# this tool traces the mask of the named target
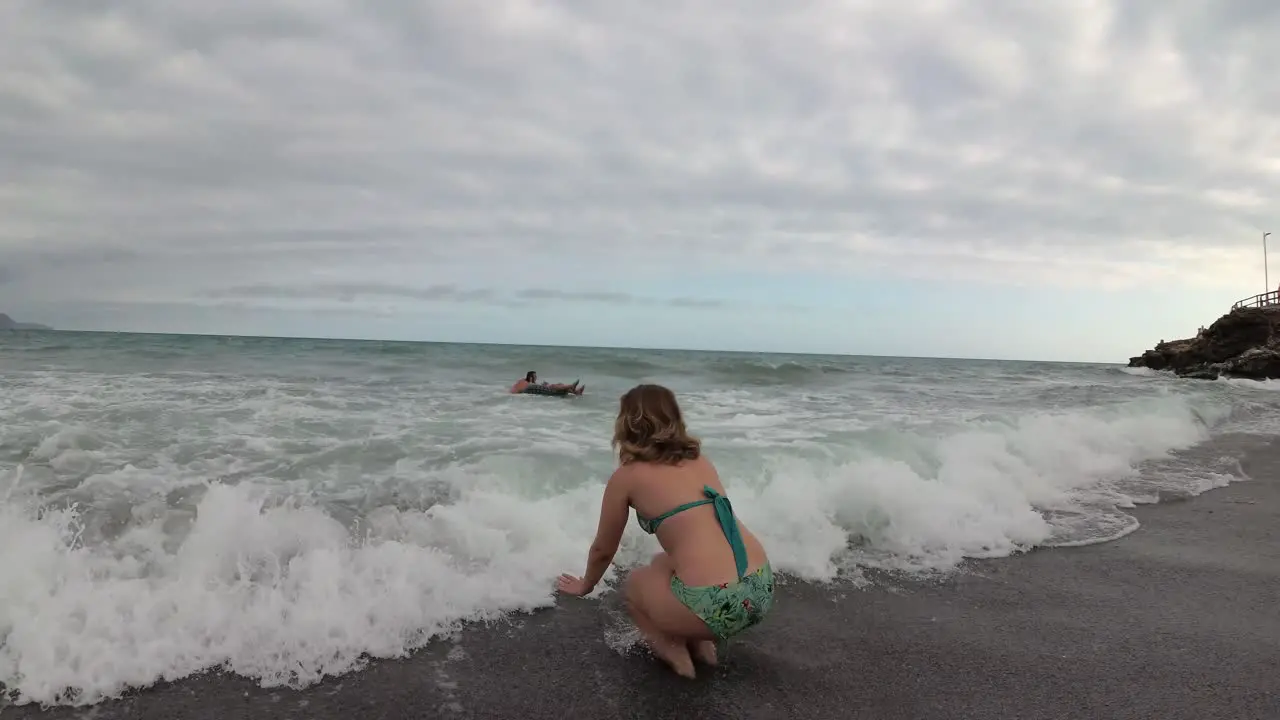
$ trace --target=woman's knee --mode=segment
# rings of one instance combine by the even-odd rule
[[[627,605],[634,617],[638,615],[655,627],[668,634],[695,639],[706,639],[711,637],[704,623],[676,598],[671,589],[671,573],[651,564],[633,572],[627,583]]]
[[[645,566],[634,569],[630,572],[626,580],[624,588],[624,597],[628,604],[633,606],[641,602],[641,591],[647,575],[652,572],[652,566]]]
[[[640,602],[640,596],[645,586],[651,583],[669,583],[671,577],[674,573],[674,567],[669,556],[664,552],[660,552],[653,555],[650,564],[633,569],[625,582],[625,596],[628,601],[633,603]]]
[[[670,556],[664,551],[660,551],[652,556],[650,563],[651,567],[670,573],[674,573],[673,565]]]

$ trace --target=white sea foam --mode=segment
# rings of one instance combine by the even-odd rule
[[[1270,379],[1256,380],[1241,378],[1219,378],[1218,381],[1232,385],[1241,388],[1251,390],[1260,390],[1276,392],[1280,390],[1280,380]]]
[[[1121,372],[1135,376],[1150,377],[1158,376],[1160,372],[1147,367],[1120,367]]]
[[[103,376],[92,393],[77,381],[35,374],[2,401],[13,422],[0,429],[0,446],[13,457],[9,481],[0,481],[0,679],[19,702],[91,703],[133,687],[222,667],[269,684],[303,685],[360,667],[362,656],[397,657],[471,620],[491,619],[552,604],[555,575],[580,571],[595,527],[602,481],[612,467],[606,442],[616,392],[573,400],[510,398],[456,384],[393,385],[379,394],[367,384],[254,378],[214,382],[185,377]],[[1241,402],[1234,387],[1195,396],[1158,390],[1105,404],[1058,408],[1058,383],[1027,383],[1027,397],[1011,404],[984,400],[984,386],[962,403],[944,393],[810,388],[756,391],[724,386],[681,393],[688,419],[720,469],[740,517],[762,538],[778,571],[807,580],[830,581],[860,564],[915,572],[952,569],[966,557],[998,557],[1038,545],[1071,545],[1113,538],[1137,526],[1122,508],[1172,491],[1195,494],[1235,477],[1230,458],[1206,466],[1169,453],[1207,440]],[[658,549],[655,540],[629,525],[617,560],[625,569]],[[1157,477],[1137,472],[1149,460],[1165,464]],[[1046,409],[1027,407],[1038,396]]]

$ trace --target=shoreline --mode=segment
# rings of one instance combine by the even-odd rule
[[[487,626],[468,624],[454,639],[438,641],[404,659],[371,660],[365,668],[299,690],[260,687],[248,678],[215,672],[157,684],[92,706],[43,709],[34,704],[0,708],[4,717],[37,719],[326,718],[772,718],[1055,719],[1059,718],[1280,719],[1280,529],[1280,440],[1242,456],[1241,465],[1250,478],[1194,497],[1129,508],[1142,527],[1115,541],[1078,547],[1038,548],[1012,557],[967,561],[953,575],[927,581],[874,574],[873,586],[818,585],[784,579],[772,617],[730,645],[721,665],[691,681],[679,679],[644,651],[615,651],[631,633],[616,592],[596,601],[558,597],[556,606]]]

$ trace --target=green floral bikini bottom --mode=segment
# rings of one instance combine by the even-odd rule
[[[755,571],[734,582],[705,586],[688,586],[673,574],[671,581],[671,588],[674,595],[705,623],[718,640],[723,641],[760,622],[772,607],[774,598],[774,580],[771,567],[767,562]]]

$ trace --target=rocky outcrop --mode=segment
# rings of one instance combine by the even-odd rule
[[[34,323],[23,323],[15,321],[6,314],[0,312],[0,330],[48,330],[53,329],[47,326]]]
[[[1209,379],[1221,377],[1236,377],[1256,379],[1280,378],[1280,318],[1280,306],[1237,309],[1223,316],[1194,338],[1158,343],[1156,347],[1130,359],[1129,367],[1146,367],[1154,370],[1171,371],[1180,376]]]

